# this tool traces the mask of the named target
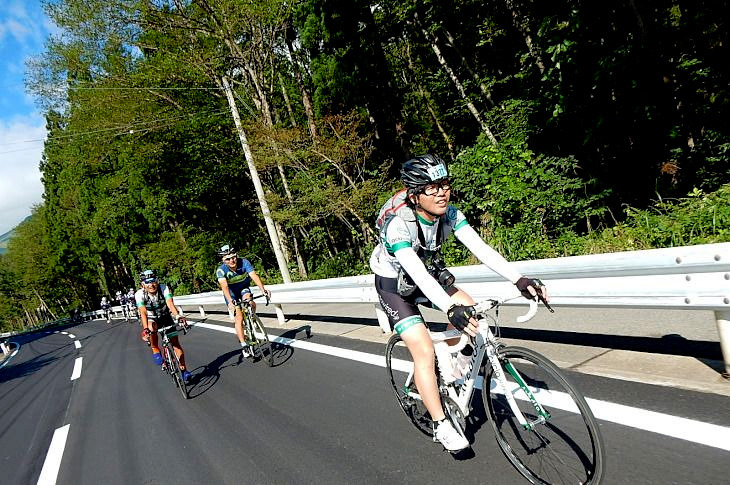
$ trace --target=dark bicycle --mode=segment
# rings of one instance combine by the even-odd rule
[[[187,333],[188,325],[180,325],[176,324],[160,328],[157,331],[161,338],[161,350],[164,361],[162,367],[163,372],[167,372],[171,377],[177,388],[179,388],[184,399],[188,399],[188,394],[186,384],[183,375],[183,370],[180,364],[179,358],[175,352],[171,342],[171,338],[178,335],[181,329],[185,335]]]

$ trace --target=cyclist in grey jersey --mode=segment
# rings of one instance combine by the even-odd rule
[[[527,297],[541,296],[547,301],[547,291],[538,280],[524,277],[497,252],[483,241],[458,209],[449,204],[451,192],[446,163],[434,155],[423,155],[405,162],[400,173],[406,189],[394,195],[381,209],[377,223],[381,242],[374,250],[370,260],[371,268],[375,274],[375,283],[380,302],[396,332],[400,334],[414,361],[415,383],[434,424],[434,436],[449,451],[458,451],[469,446],[468,441],[457,432],[445,418],[439,395],[434,365],[435,357],[433,344],[417,304],[422,303],[431,304],[447,313],[450,325],[474,337],[478,324],[474,316],[473,299],[454,285],[453,276],[447,271],[440,258],[441,245],[452,233],[484,264],[514,284]]]

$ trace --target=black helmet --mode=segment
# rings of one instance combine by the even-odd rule
[[[447,163],[437,156],[429,154],[425,154],[416,157],[405,162],[401,169],[401,179],[406,187],[410,189],[416,189],[434,182],[448,177]]]
[[[139,275],[140,281],[144,282],[150,280],[156,280],[157,276],[155,272],[151,270],[143,270]]]
[[[226,245],[221,246],[217,253],[220,258],[222,258],[228,255],[236,253],[236,251],[234,247],[228,244],[224,244]]]

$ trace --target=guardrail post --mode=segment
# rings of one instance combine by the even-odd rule
[[[280,304],[274,304],[274,308],[276,313],[278,322],[281,327],[285,324],[286,320],[282,307]]]
[[[376,314],[379,324],[381,328],[384,333],[391,333],[392,331],[388,318],[386,314],[380,305],[381,304],[375,304],[374,306]]]
[[[721,348],[724,362],[725,370],[723,377],[730,378],[730,311],[715,311],[715,316],[719,334]]]
[[[199,307],[200,318],[205,318],[206,316],[204,309],[204,308],[201,304]]]

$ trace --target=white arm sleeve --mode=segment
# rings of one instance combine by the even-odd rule
[[[471,226],[466,224],[454,232],[455,236],[485,265],[513,283],[523,276],[501,255],[491,247],[485,243]]]
[[[423,263],[411,247],[405,247],[395,251],[395,256],[403,268],[413,280],[426,297],[439,309],[446,312],[451,305],[450,297],[437,281],[428,273]]]

